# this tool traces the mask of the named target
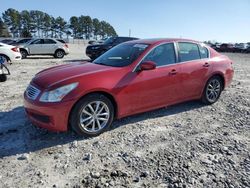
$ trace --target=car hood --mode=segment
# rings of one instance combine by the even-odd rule
[[[60,83],[67,80],[72,79],[83,76],[96,73],[99,72],[111,70],[115,68],[116,67],[105,66],[87,62],[79,62],[75,63],[72,63],[64,65],[62,65],[46,69],[36,74],[37,75],[33,78],[32,82],[38,86],[45,89]]]

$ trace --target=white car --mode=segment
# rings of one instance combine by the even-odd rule
[[[21,60],[21,56],[22,58],[19,48],[11,45],[5,44],[0,42],[0,56],[3,56],[6,60],[10,62],[12,61]]]
[[[22,58],[26,58],[27,56],[34,55],[52,55],[56,58],[63,58],[65,54],[66,55],[69,54],[69,49],[67,44],[62,43],[59,41],[55,39],[34,39],[22,46],[20,46],[20,51],[22,55]]]

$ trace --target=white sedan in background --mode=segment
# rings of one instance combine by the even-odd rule
[[[5,44],[0,42],[0,56],[2,56],[9,62],[15,61],[17,60],[21,60],[22,57],[20,52],[19,48],[11,45]]]

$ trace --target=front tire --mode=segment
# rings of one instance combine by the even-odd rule
[[[204,91],[203,90],[202,101],[203,103],[211,105],[212,104],[216,102],[219,98],[221,94],[223,88],[223,84],[222,79],[218,76],[214,76],[207,81]]]
[[[114,107],[110,99],[103,95],[99,94],[90,94],[81,99],[75,106],[72,111],[70,117],[70,124],[72,128],[77,134],[85,136],[96,136],[100,134],[109,129],[113,121],[114,117]]]
[[[27,58],[28,54],[26,50],[21,49],[20,52],[22,56],[22,60],[23,59]]]

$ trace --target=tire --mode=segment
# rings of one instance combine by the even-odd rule
[[[0,74],[0,82],[5,82],[7,80],[7,76],[4,74]]]
[[[55,58],[63,58],[65,54],[66,53],[62,50],[56,50],[55,54],[54,55]]]
[[[22,60],[23,59],[27,58],[28,54],[26,50],[21,49],[20,52],[22,56]]]
[[[218,76],[212,76],[207,82],[204,89],[202,96],[202,102],[206,104],[210,105],[216,102],[219,98],[223,89],[223,84],[222,79]]]
[[[90,137],[96,136],[104,132],[109,129],[113,121],[114,117],[114,107],[112,103],[106,96],[99,94],[90,94],[78,101],[71,112],[69,122],[72,128],[77,134],[85,136]],[[91,105],[92,109],[90,107]]]

